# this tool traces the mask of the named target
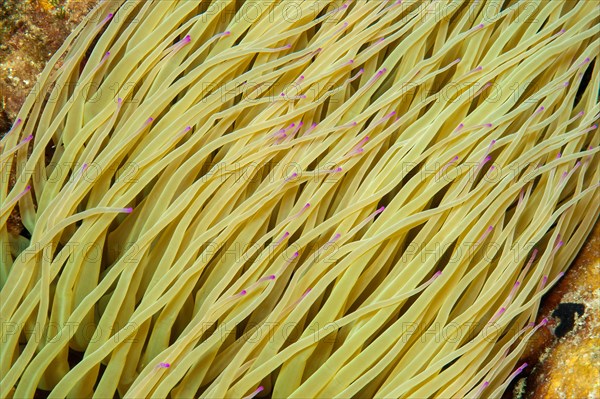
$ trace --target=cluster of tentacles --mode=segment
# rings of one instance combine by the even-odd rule
[[[233,398],[263,396],[278,398],[455,398],[498,397],[525,367],[518,360],[529,339],[546,321],[535,323],[539,301],[568,267],[599,215],[599,74],[600,12],[593,1],[532,0],[476,1],[275,1],[114,0],[101,2],[52,58],[10,132],[2,138],[0,310],[0,398],[30,398],[43,392],[53,398]],[[7,219],[17,212],[25,229],[18,235],[7,228]]]

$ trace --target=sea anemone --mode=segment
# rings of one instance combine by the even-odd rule
[[[535,322],[540,299],[567,269],[600,214],[598,152],[600,11],[592,1],[325,1],[108,1],[100,2],[52,58],[22,108],[15,126],[2,138],[0,310],[1,326],[0,397],[28,398],[44,393],[52,398],[250,398],[262,395],[277,398],[497,398],[527,365],[518,363],[528,340],[547,321]],[[6,228],[8,217],[16,212],[25,227],[19,235]]]

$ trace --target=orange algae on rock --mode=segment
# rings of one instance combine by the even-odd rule
[[[533,338],[523,357],[534,366],[523,387],[516,386],[512,397],[529,399],[600,398],[600,223],[596,223],[592,233],[562,281],[546,296],[539,313],[538,318],[548,317],[550,321],[547,328],[540,329]],[[560,339],[556,335],[567,319],[572,317],[574,322]],[[571,311],[561,316],[559,310],[570,304]],[[572,311],[583,307],[583,314]]]

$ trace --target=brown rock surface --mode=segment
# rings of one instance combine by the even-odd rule
[[[523,387],[518,385],[514,391],[514,398],[539,399],[587,399],[600,398],[600,223],[596,223],[591,235],[564,277],[543,301],[538,317],[539,321],[546,316],[549,320],[548,328],[539,330],[532,340],[523,359],[534,366]]]
[[[0,132],[6,132],[10,126],[10,121],[14,120],[25,98],[37,80],[38,76],[48,60],[59,47],[67,36],[97,2],[96,0],[25,0],[23,1],[3,1],[0,5],[0,105]]]

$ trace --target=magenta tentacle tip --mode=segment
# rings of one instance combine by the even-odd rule
[[[296,173],[292,173],[287,179],[286,177],[286,181],[290,181],[296,178],[299,175]]]
[[[247,294],[247,290],[243,289],[245,290],[243,290],[238,294],[242,296]]]
[[[442,273],[442,271],[440,270],[436,272],[433,276],[435,278],[439,277]]]
[[[26,187],[24,191],[27,192],[31,190],[31,185],[30,185],[26,186]]]
[[[519,372],[525,369],[528,365],[528,363],[523,363],[523,365],[521,365],[518,369]]]
[[[543,318],[540,324],[543,326],[544,326],[548,323],[548,319],[547,318]]]
[[[123,209],[123,213],[131,214],[133,212],[133,208],[129,207],[130,208],[125,208]]]
[[[170,363],[162,362],[160,364],[159,362],[159,367],[164,368],[169,368],[171,366]]]

